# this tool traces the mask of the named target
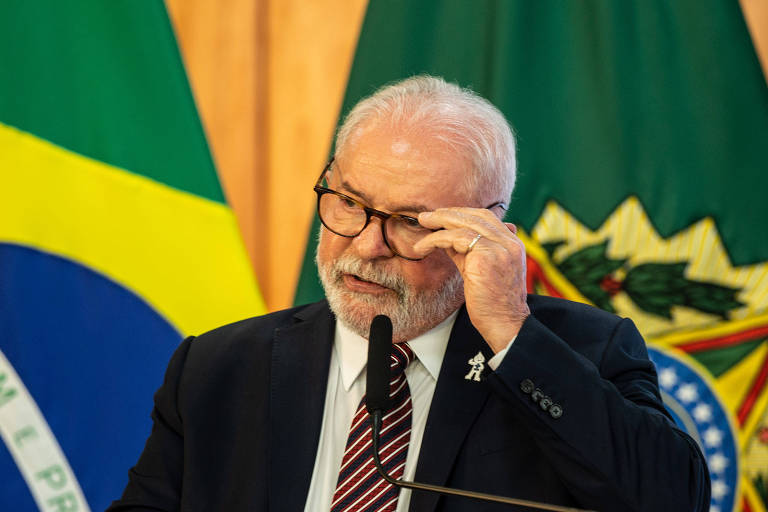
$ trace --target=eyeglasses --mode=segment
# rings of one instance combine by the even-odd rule
[[[370,207],[353,198],[324,186],[323,182],[335,159],[331,158],[315,184],[314,190],[317,194],[317,211],[322,224],[332,232],[340,236],[352,238],[360,234],[368,225],[372,216],[381,219],[381,228],[384,241],[388,248],[396,255],[409,261],[417,261],[426,257],[414,251],[414,245],[435,230],[429,229],[420,225],[417,218],[401,214],[384,212]],[[500,201],[485,208],[490,209],[497,207],[507,210],[506,205]]]

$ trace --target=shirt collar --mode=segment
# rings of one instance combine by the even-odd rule
[[[367,364],[367,340],[354,332],[337,319],[334,340],[335,349],[339,362],[344,389],[348,391]],[[458,314],[458,309],[439,324],[420,336],[407,341],[417,358],[435,380],[437,380],[449,337]]]

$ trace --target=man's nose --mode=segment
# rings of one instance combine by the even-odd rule
[[[376,217],[372,217],[368,224],[362,232],[354,238],[353,245],[361,258],[370,259],[374,259],[382,257],[393,257],[393,253],[386,243],[383,236],[383,220]]]

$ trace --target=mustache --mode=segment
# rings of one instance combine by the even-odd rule
[[[350,255],[345,255],[336,259],[332,266],[332,272],[335,280],[340,280],[344,274],[352,274],[366,281],[369,281],[391,289],[396,292],[399,296],[403,296],[407,291],[408,287],[404,278],[400,275],[386,270],[370,262],[364,262]]]

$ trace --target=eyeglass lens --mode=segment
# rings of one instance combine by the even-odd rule
[[[332,193],[323,193],[319,201],[319,215],[321,220],[326,227],[337,234],[350,237],[358,235],[366,227],[367,214],[361,205]],[[413,246],[432,231],[407,218],[395,216],[387,218],[384,224],[384,234],[386,242],[395,253],[406,258],[416,259],[422,256],[414,251]]]

